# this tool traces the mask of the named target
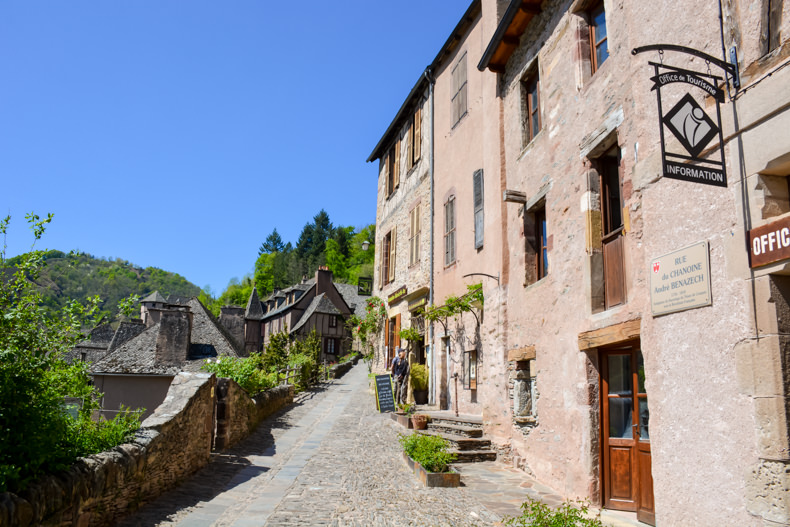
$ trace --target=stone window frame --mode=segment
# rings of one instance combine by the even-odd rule
[[[546,264],[545,274],[540,272],[541,263],[540,259],[541,251],[545,246],[547,262],[553,239],[549,233],[546,217],[546,201],[547,195],[553,185],[550,181],[534,194],[532,198],[528,200],[523,209],[524,219],[523,225],[525,238],[525,287],[536,283],[548,276],[550,269]],[[546,222],[546,228],[545,241],[540,235],[540,220],[541,216]]]
[[[587,21],[589,29],[590,47],[590,53],[591,75],[594,75],[602,66],[609,56],[609,52],[608,31],[604,1],[600,0],[589,7],[586,12]],[[598,34],[600,25],[595,25],[595,20],[598,15],[603,15],[603,27],[605,35],[602,39],[598,40]],[[606,46],[606,56],[599,64],[598,55],[598,49],[603,46]]]

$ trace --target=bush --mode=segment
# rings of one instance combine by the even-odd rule
[[[530,501],[523,503],[521,507],[523,511],[522,516],[505,518],[505,525],[523,527],[604,527],[599,516],[589,517],[589,503],[585,501],[566,501],[556,509],[552,509],[547,505],[539,501],[530,499]]]
[[[412,390],[418,391],[428,390],[428,372],[426,366],[421,364],[413,364],[410,369],[410,374]]]
[[[214,361],[208,360],[201,369],[215,374],[219,377],[234,379],[251,397],[267,389],[277,386],[277,373],[264,369],[261,353],[252,353],[246,358],[240,358],[224,356]]]
[[[415,432],[411,435],[400,435],[399,441],[405,452],[410,458],[421,465],[429,472],[447,472],[449,468],[449,464],[457,458],[456,454],[448,452],[449,442],[441,436],[424,435]]]

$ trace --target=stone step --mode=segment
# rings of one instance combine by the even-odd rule
[[[470,463],[488,461],[495,461],[497,456],[496,452],[492,450],[471,450],[467,451],[455,450],[450,450],[458,456],[454,463]]]
[[[438,415],[428,414],[431,418],[431,423],[438,424],[444,424],[456,426],[462,426],[470,428],[475,428],[482,429],[482,419],[472,416],[461,416],[457,417],[443,414]]]
[[[481,428],[472,427],[461,425],[445,423],[436,423],[434,420],[428,423],[428,429],[443,433],[474,438],[482,438],[483,432]]]
[[[418,432],[424,435],[440,436],[447,440],[451,444],[454,449],[461,451],[470,451],[490,449],[491,441],[486,439],[478,438],[472,438],[430,430],[422,430]]]

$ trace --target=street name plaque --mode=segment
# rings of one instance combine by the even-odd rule
[[[712,304],[708,242],[706,240],[662,256],[653,260],[651,265],[650,274],[651,308],[653,316],[657,316],[710,305]]]
[[[378,375],[375,377],[376,381],[376,392],[378,409],[380,413],[387,412],[393,412],[396,410],[394,401],[391,378],[391,375],[387,374],[388,375]]]

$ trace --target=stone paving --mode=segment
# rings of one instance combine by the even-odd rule
[[[404,430],[386,415],[377,413],[374,400],[369,388],[366,367],[360,363],[342,378],[321,389],[299,395],[295,404],[266,420],[249,438],[221,454],[214,455],[211,463],[182,485],[139,510],[118,524],[124,526],[180,525],[189,527],[214,526],[248,527],[259,526],[394,526],[497,525],[503,516],[519,514],[519,505],[529,497],[538,498],[550,504],[560,503],[560,496],[531,479],[524,473],[495,462],[459,465],[463,486],[455,489],[424,488],[404,463],[396,436]]]

